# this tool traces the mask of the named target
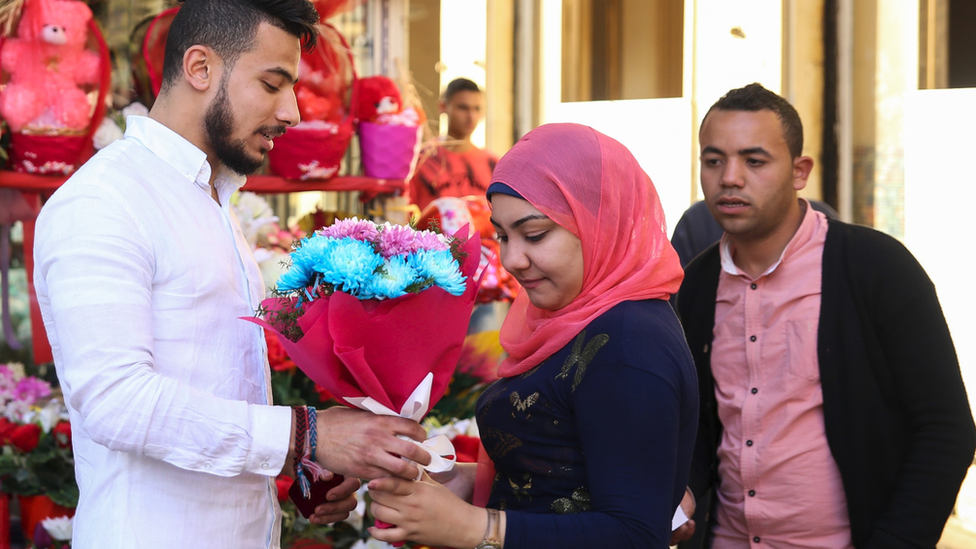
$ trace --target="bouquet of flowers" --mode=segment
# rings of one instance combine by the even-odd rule
[[[62,507],[73,508],[77,505],[78,489],[74,476],[74,464],[71,446],[71,431],[64,405],[60,399],[49,399],[43,406],[39,405],[52,394],[48,382],[23,374],[23,366],[17,364],[0,365],[0,484],[0,491],[23,496],[44,495]]]
[[[381,414],[398,415],[420,421],[433,404],[443,395],[457,365],[477,290],[474,274],[478,266],[480,243],[478,237],[462,239],[429,231],[353,218],[337,222],[302,240],[291,256],[291,267],[278,279],[277,297],[265,300],[259,313],[264,319],[250,319],[277,334],[288,355],[303,372],[343,403]],[[449,470],[454,461],[441,456],[454,454],[447,439],[431,439],[427,445],[433,461],[427,468],[433,472]]]

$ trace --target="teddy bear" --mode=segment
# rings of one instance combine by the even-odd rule
[[[27,129],[34,132],[83,131],[89,126],[91,115],[91,107],[86,93],[81,86],[95,83],[98,79],[100,58],[97,54],[85,48],[92,11],[84,2],[77,0],[25,0],[15,38],[6,38],[0,50],[0,66],[9,76],[9,82],[0,96],[0,113],[14,133]]]
[[[373,76],[358,79],[355,83],[354,95],[355,99],[354,112],[359,122],[376,122],[380,116],[400,113],[402,109],[402,102],[400,90],[392,80],[385,76]]]

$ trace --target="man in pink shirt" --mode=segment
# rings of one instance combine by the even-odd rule
[[[698,534],[687,546],[715,548],[934,548],[976,449],[976,433],[953,345],[932,283],[910,253],[898,241],[871,229],[829,220],[798,196],[813,166],[813,159],[802,155],[802,124],[793,106],[757,83],[729,92],[708,110],[700,130],[702,187],[708,208],[724,231],[722,239],[689,264],[676,302],[698,370],[701,405],[699,430],[689,486],[699,501]]]

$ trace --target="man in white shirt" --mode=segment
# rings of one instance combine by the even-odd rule
[[[314,48],[316,13],[308,0],[187,0],[173,22],[168,40],[161,93],[148,117],[129,117],[125,138],[102,150],[57,191],[41,212],[36,228],[35,285],[71,419],[80,499],[74,525],[73,546],[81,549],[109,547],[172,548],[177,547],[278,548],[281,519],[273,477],[290,467],[294,452],[293,410],[271,405],[270,375],[262,329],[238,318],[253,315],[264,294],[262,278],[227,200],[262,163],[275,138],[299,120],[294,90],[302,44]],[[395,435],[422,440],[425,432],[415,422],[332,407],[318,414],[316,459],[324,468],[348,477],[316,511],[316,522],[331,522],[348,516],[360,478],[394,475],[415,479],[418,470],[399,455],[424,464],[430,460],[420,447]]]

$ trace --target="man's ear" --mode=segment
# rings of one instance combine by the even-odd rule
[[[199,91],[204,91],[208,90],[217,77],[216,70],[218,63],[218,58],[211,48],[200,45],[194,45],[187,49],[183,57],[183,77],[193,88]]]
[[[793,159],[793,188],[798,191],[806,187],[807,181],[814,164],[814,160],[808,156],[801,156]]]
[[[438,105],[439,113],[444,114],[446,111],[446,102],[442,99],[438,100]]]

